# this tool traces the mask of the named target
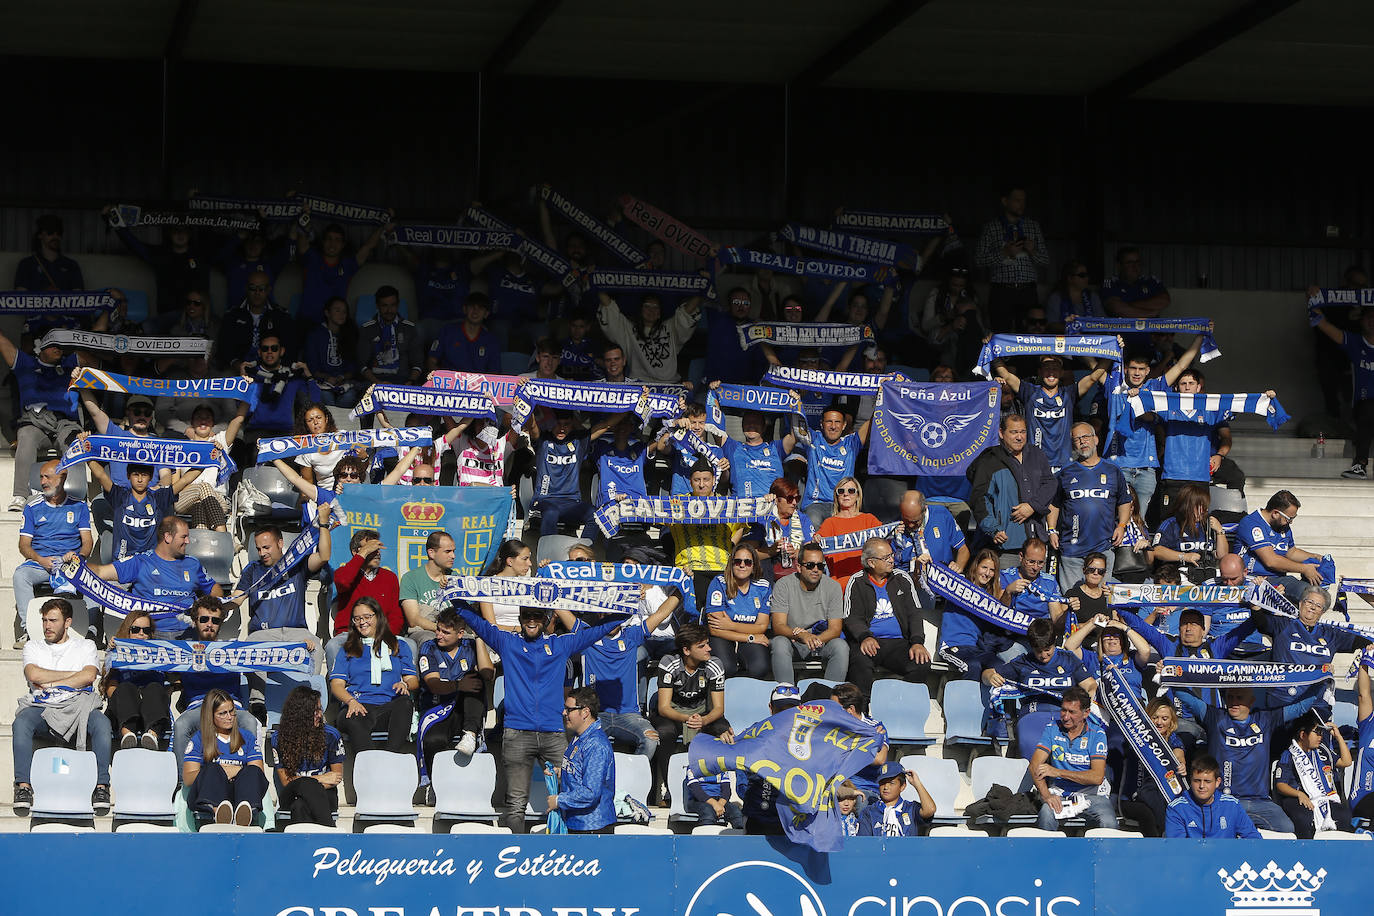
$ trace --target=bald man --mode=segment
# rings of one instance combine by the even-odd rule
[[[908,490],[900,501],[900,516],[901,526],[892,537],[892,545],[896,558],[896,568],[907,571],[918,584],[920,574],[929,563],[937,563],[961,571],[968,560],[970,553],[963,533],[950,512],[943,505],[927,503],[923,493],[917,490]],[[930,610],[934,605],[934,595],[919,586],[917,592],[923,609]]]
[[[1251,609],[1249,604],[1232,610],[1219,609],[1208,617],[1207,635],[1211,638],[1215,639],[1225,635],[1249,618]],[[1218,567],[1218,574],[1209,584],[1236,586],[1245,585],[1252,577],[1247,576],[1242,557],[1236,553],[1231,553],[1220,559]],[[1236,654],[1243,657],[1265,649],[1258,632],[1246,640],[1238,649]]]
[[[237,373],[244,362],[258,359],[258,346],[263,339],[274,336],[289,350],[297,338],[295,323],[288,313],[273,304],[271,297],[271,280],[266,272],[255,271],[247,277],[245,297],[242,302],[227,312],[222,323],[220,338],[214,354],[221,363]]]

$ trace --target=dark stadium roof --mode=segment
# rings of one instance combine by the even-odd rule
[[[1374,101],[1374,21],[1368,0],[701,0],[683,4],[658,0],[382,0],[66,0],[62,3],[10,5],[0,48],[6,54],[117,59],[155,59],[527,75],[838,86],[952,92],[1093,96],[1102,101],[1129,98],[1360,106]]]

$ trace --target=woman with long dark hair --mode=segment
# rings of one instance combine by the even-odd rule
[[[333,825],[333,813],[337,808],[337,787],[342,783],[345,755],[342,737],[336,729],[325,723],[319,696],[313,688],[302,684],[291,691],[283,705],[280,723],[271,740],[275,759],[275,777],[280,807],[290,811],[292,823],[313,823],[325,826]]]
[[[306,453],[295,457],[293,462],[301,468],[300,474],[303,479],[325,489],[334,490],[334,469],[343,457],[351,452],[347,448],[332,448],[326,451]],[[324,434],[338,432],[332,415],[322,404],[306,403],[296,414],[293,435],[300,436]]]
[[[749,543],[741,543],[733,549],[730,567],[710,582],[706,602],[706,619],[709,630],[712,655],[719,660],[726,676],[732,676],[741,670],[747,676],[766,680],[771,673],[771,655],[765,633],[770,621],[771,586],[766,580],[753,578],[758,574],[759,560],[754,548]]]
[[[238,727],[235,703],[229,694],[219,689],[212,689],[205,696],[200,713],[200,728],[192,734],[184,756],[182,774],[183,784],[188,787],[194,809],[213,814],[216,823],[233,823],[248,827],[261,809],[268,786],[263,757],[254,734]]]
[[[638,319],[633,321],[624,315],[615,301],[603,291],[599,296],[598,321],[604,335],[623,349],[628,360],[627,375],[645,383],[677,383],[681,378],[678,368],[678,355],[695,330],[699,312],[700,297],[692,297],[681,304],[670,318],[664,319],[661,299],[655,294],[647,294],[641,300]]]
[[[170,723],[170,708],[168,683],[165,672],[110,668],[106,672],[100,690],[108,700],[107,713],[118,734],[119,748],[126,749],[141,746],[150,750],[159,750],[160,736]],[[134,611],[125,616],[114,638],[124,640],[148,640],[153,638],[156,628],[150,614],[145,611]]]
[[[526,577],[531,575],[533,558],[529,546],[519,539],[507,539],[499,545],[498,552],[483,574],[490,577]],[[519,616],[521,605],[482,601],[478,603],[478,610],[486,620],[501,629],[516,632],[520,631]]]
[[[378,602],[370,597],[362,597],[352,607],[348,635],[330,673],[329,681],[331,694],[346,709],[336,722],[355,753],[371,746],[371,735],[376,727],[385,725],[388,734],[385,750],[404,753],[409,736],[414,703],[411,693],[419,686],[417,669],[409,644],[394,636]]]
[[[1202,584],[1216,576],[1219,560],[1230,552],[1229,542],[1219,520],[1210,514],[1210,490],[1206,485],[1188,484],[1180,489],[1174,515],[1162,521],[1147,552],[1151,564],[1166,563],[1179,563],[1182,576],[1193,584]]]

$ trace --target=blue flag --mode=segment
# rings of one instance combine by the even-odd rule
[[[872,763],[886,742],[880,730],[846,712],[835,701],[819,701],[784,710],[737,734],[733,745],[700,733],[692,742],[688,754],[688,778],[693,781],[734,770],[762,778],[778,790],[778,815],[789,839],[824,853],[842,849],[844,833],[834,791],[844,781]]]
[[[431,488],[396,485],[346,485],[337,502],[340,510],[334,513],[343,523],[332,531],[331,565],[337,570],[351,559],[349,540],[356,529],[378,530],[389,551],[382,564],[400,576],[428,561],[424,544],[431,531],[447,531],[455,541],[454,575],[482,575],[506,530],[513,503],[512,491],[507,487],[475,486]]]
[[[999,441],[1000,389],[995,383],[944,384],[885,381],[881,386],[873,417],[873,431],[869,445],[869,473],[883,475],[925,475],[948,476],[964,474],[969,462],[985,449]]]

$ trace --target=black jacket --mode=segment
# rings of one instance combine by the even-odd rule
[[[1036,515],[1025,522],[1027,538],[1034,537],[1047,541],[1049,532],[1045,520],[1045,515],[1057,492],[1057,481],[1042,450],[1029,443],[1024,446],[1022,460],[1018,461],[1010,455],[1005,446],[1000,443],[988,449],[975,460],[967,473],[972,489],[968,500],[976,528],[988,514],[985,498],[991,479],[998,470],[1007,469],[1017,482],[1021,500],[1032,506]]]
[[[844,630],[851,643],[858,644],[871,635],[871,624],[876,608],[876,592],[865,569],[850,576],[844,587]],[[886,590],[902,634],[908,645],[924,644],[924,628],[919,602],[916,596],[914,583],[906,572],[897,569],[886,582]]]
[[[252,314],[244,303],[227,312],[220,325],[220,334],[215,349],[215,361],[218,365],[227,366],[236,361],[255,361],[259,358],[254,342],[254,324]],[[267,336],[276,336],[286,351],[282,357],[283,364],[289,365],[297,359],[295,321],[286,311],[270,303],[258,320],[258,341]]]

